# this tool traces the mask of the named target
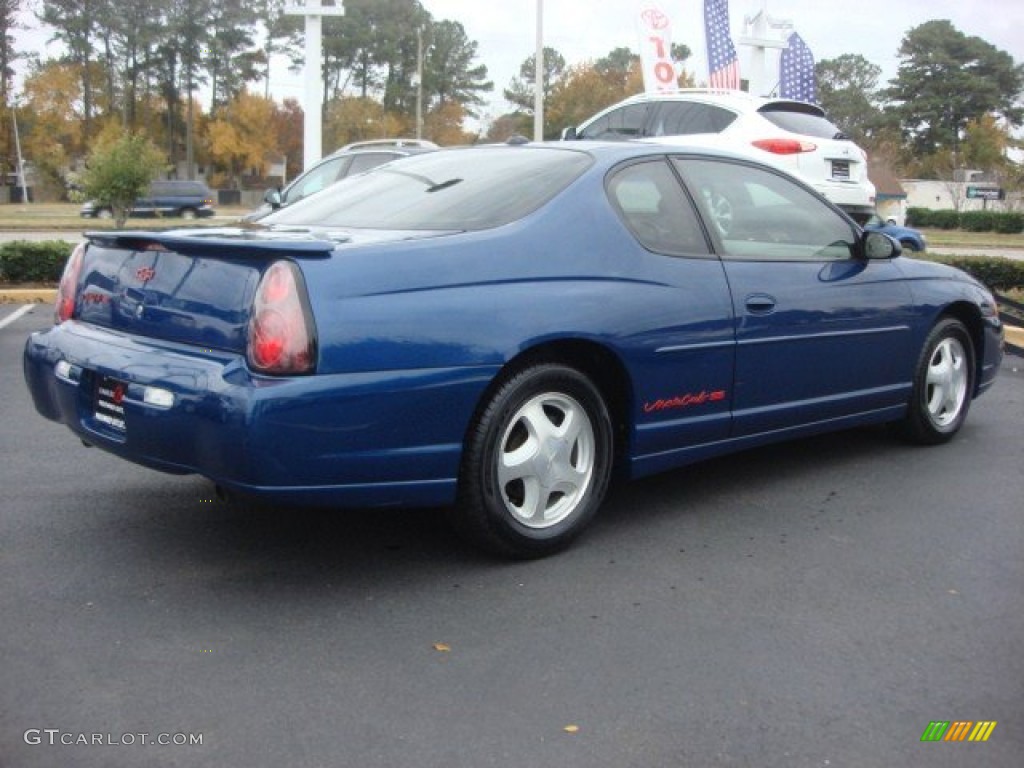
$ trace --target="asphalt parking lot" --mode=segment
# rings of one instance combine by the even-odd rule
[[[161,475],[81,446],[66,429],[36,416],[21,378],[20,353],[26,334],[49,323],[51,307],[40,305],[2,325],[19,307],[0,305],[0,495],[0,768],[159,766],[349,766],[364,768],[795,766],[1019,766],[1024,749],[1024,480],[1024,358],[1007,357],[995,388],[975,403],[962,434],[949,446],[923,449],[897,443],[882,429],[859,430],[757,450],[617,487],[596,525],[567,553],[531,564],[492,561],[453,540],[438,511],[238,511],[221,505],[204,479]],[[933,721],[997,722],[985,743],[920,741]]]

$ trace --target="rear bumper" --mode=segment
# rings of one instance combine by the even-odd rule
[[[29,337],[24,352],[24,375],[39,414],[66,425],[84,441],[130,461],[168,473],[198,473],[231,490],[289,502],[351,506],[448,504],[454,500],[463,439],[477,400],[493,374],[490,369],[435,369],[275,378],[253,376],[239,355],[172,344],[162,345],[71,321]],[[119,417],[125,428],[110,424],[96,402],[97,385],[106,376],[124,383]],[[157,390],[168,395],[150,397]]]

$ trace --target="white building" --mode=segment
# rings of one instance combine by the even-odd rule
[[[957,181],[945,181],[904,179],[899,181],[907,195],[906,203],[908,208],[916,207],[938,210],[981,211],[981,210],[1004,211],[1018,210],[1023,206],[1019,194],[1006,195],[998,182],[980,171],[964,170],[957,173]]]

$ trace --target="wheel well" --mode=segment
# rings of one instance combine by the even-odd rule
[[[509,378],[525,368],[544,363],[555,363],[573,368],[586,375],[599,390],[609,411],[613,427],[616,459],[624,456],[628,443],[631,418],[629,404],[632,400],[632,389],[626,369],[619,358],[607,348],[599,344],[584,340],[560,340],[542,344],[524,351],[509,361],[487,389],[481,399],[478,409],[485,407],[497,389]]]
[[[958,302],[947,307],[941,317],[951,317],[960,321],[968,330],[974,347],[975,357],[975,390],[973,394],[977,394],[985,357],[984,343],[985,343],[984,323],[979,310],[972,304],[965,302]]]

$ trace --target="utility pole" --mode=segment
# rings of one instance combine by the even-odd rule
[[[422,139],[423,123],[423,116],[422,112],[423,102],[423,48],[422,27],[417,27],[417,84],[416,107],[416,126],[415,137],[417,140]]]
[[[24,173],[24,164],[20,144],[20,139],[18,125],[16,115],[16,110],[17,102],[11,109],[12,120],[13,124],[16,149],[16,154],[18,169],[18,179],[22,192],[22,203],[31,203],[29,196]]]

